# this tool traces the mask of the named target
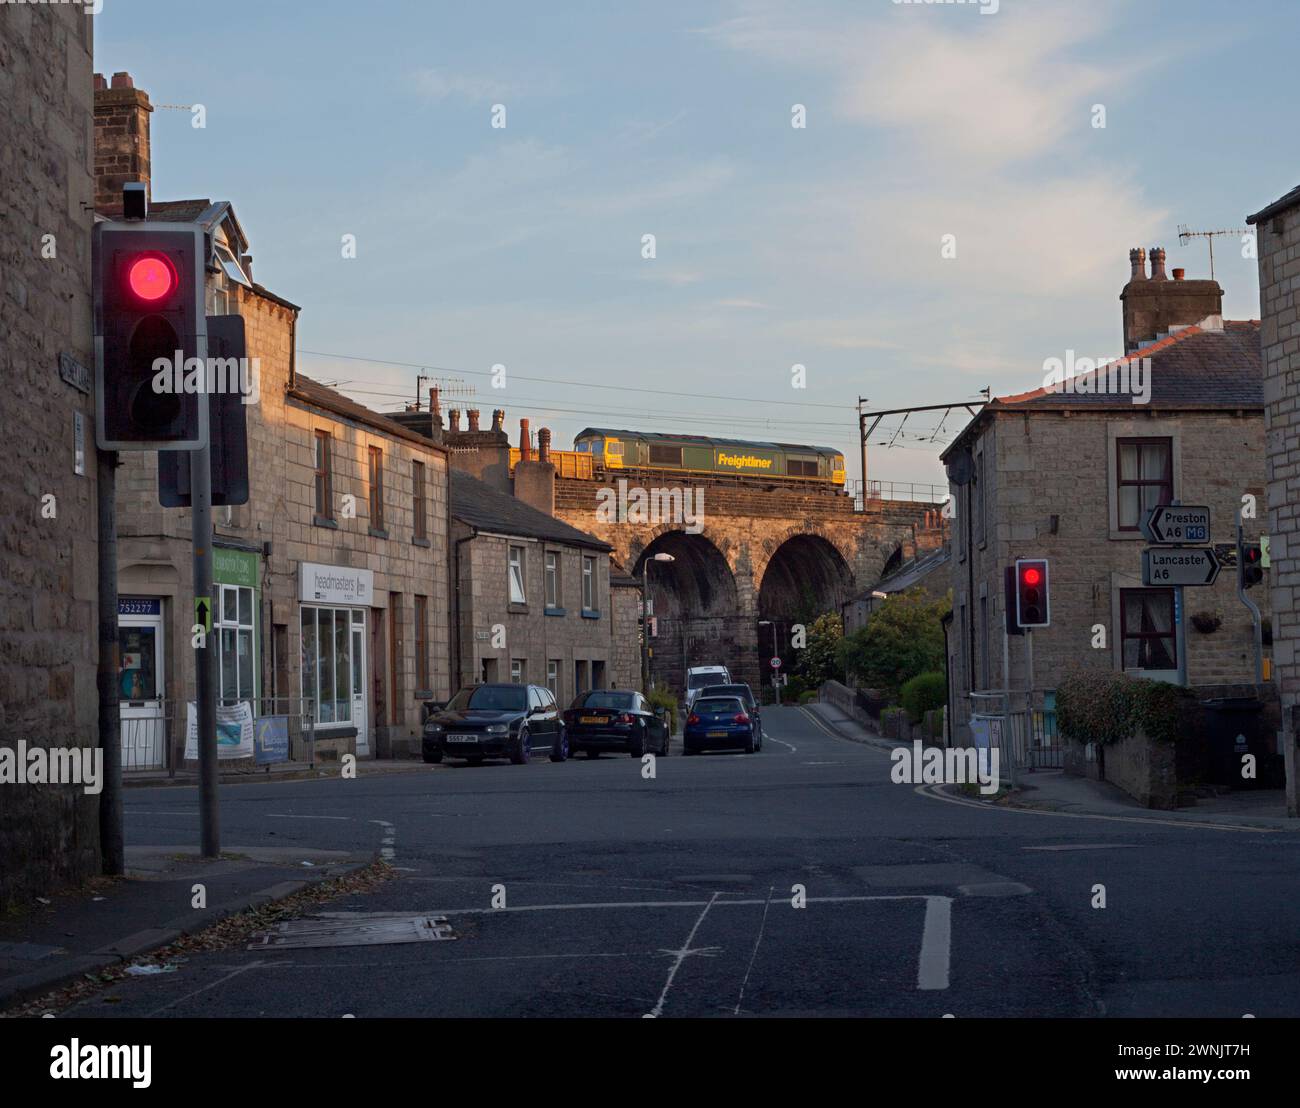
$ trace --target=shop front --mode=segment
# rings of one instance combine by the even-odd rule
[[[367,651],[367,623],[374,596],[373,571],[303,562],[300,566],[300,590],[301,696],[313,706],[316,743],[355,738],[355,752],[359,757],[370,754],[370,724],[367,711],[368,666]]]

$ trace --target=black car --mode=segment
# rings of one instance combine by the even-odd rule
[[[760,706],[750,687],[744,683],[731,683],[707,686],[701,689],[698,694],[699,697],[735,697],[741,700],[753,723],[756,750],[762,750],[763,729]]]
[[[628,752],[632,757],[640,757],[647,753],[669,756],[671,741],[668,725],[653,711],[641,693],[627,690],[592,690],[578,695],[563,715],[571,751],[575,754],[582,750],[590,758],[597,758],[602,751]]]
[[[462,688],[442,710],[431,712],[424,724],[422,746],[423,761],[438,764],[446,757],[460,757],[477,764],[487,758],[507,757],[515,764],[527,763],[533,753],[546,753],[552,761],[563,762],[568,756],[568,742],[564,724],[554,697],[546,687],[509,683],[496,683]]]

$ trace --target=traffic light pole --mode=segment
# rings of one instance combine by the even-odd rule
[[[1257,605],[1247,595],[1245,583],[1245,547],[1241,511],[1239,506],[1236,513],[1237,592],[1239,598],[1252,615],[1255,668],[1255,685],[1263,685],[1262,642],[1262,625],[1261,614]]]
[[[201,853],[204,858],[218,858],[220,853],[220,836],[217,785],[216,702],[216,650],[212,628],[214,610],[212,589],[213,561],[212,553],[211,440],[203,448],[191,452],[192,535],[195,608],[206,601],[208,607],[200,646],[195,648],[197,740],[199,760],[199,784]],[[210,398],[202,393],[199,402],[207,404]]]
[[[97,454],[97,494],[99,561],[98,567],[99,633],[98,691],[99,695],[99,744],[103,754],[103,786],[99,804],[99,823],[103,873],[112,877],[125,873],[122,792],[120,664],[115,507],[116,471],[119,462],[117,452],[99,450]]]

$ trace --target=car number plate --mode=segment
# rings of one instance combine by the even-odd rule
[[[727,732],[719,730],[717,731],[710,731],[706,733],[706,737],[711,738],[721,738],[727,736]]]
[[[478,736],[466,734],[449,734],[447,738],[449,742],[468,743],[478,742]]]
[[[607,722],[606,717],[584,716],[580,718],[580,723],[587,724],[601,724]]]

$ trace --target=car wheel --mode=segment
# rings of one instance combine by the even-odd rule
[[[441,751],[431,753],[423,753],[423,760],[425,764],[440,764],[443,759],[443,755]]]
[[[670,754],[671,746],[671,738],[665,734],[662,747],[662,756],[667,758]]]
[[[510,754],[510,761],[516,765],[527,764],[529,760],[529,737],[526,729],[521,728],[515,745]]]
[[[549,760],[553,762],[564,762],[569,756],[569,746],[567,734],[567,730],[561,726]]]
[[[744,745],[743,749],[745,753],[750,754],[754,753],[756,749],[756,744],[755,739],[752,730]]]
[[[698,752],[690,745],[684,741],[683,744],[683,756],[693,756]]]

